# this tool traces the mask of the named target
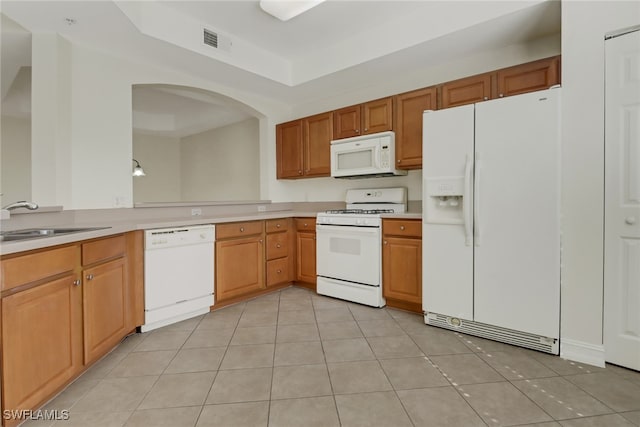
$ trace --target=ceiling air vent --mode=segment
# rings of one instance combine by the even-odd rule
[[[212,30],[204,28],[203,31],[203,40],[204,44],[223,51],[230,52],[232,44],[230,37]]]
[[[214,32],[204,29],[204,43],[215,48],[218,48],[218,34]]]

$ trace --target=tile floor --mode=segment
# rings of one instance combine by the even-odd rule
[[[602,369],[565,361],[557,357],[426,326],[421,316],[392,309],[376,309],[316,295],[304,289],[292,287],[145,334],[132,335],[43,408],[70,411],[70,420],[53,422],[31,421],[24,425],[87,426],[270,426],[446,426],[450,427],[519,425],[544,426],[640,426],[640,373],[613,366]]]

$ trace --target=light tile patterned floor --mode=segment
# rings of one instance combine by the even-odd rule
[[[43,408],[71,411],[69,421],[30,421],[24,425],[85,426],[169,426],[173,427],[236,426],[445,426],[450,427],[520,425],[557,426],[640,426],[640,373],[613,366],[602,369],[566,361],[557,357],[426,326],[421,316],[392,309],[376,309],[320,296],[301,288],[292,287],[145,334],[132,335]]]

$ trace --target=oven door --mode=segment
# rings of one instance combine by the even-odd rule
[[[317,250],[317,275],[320,276],[374,286],[380,286],[381,277],[381,236],[380,227],[337,226],[318,224],[316,228]]]

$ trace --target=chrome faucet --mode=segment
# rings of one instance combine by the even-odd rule
[[[20,201],[13,203],[6,206],[1,209],[9,211],[11,210],[21,208],[25,208],[31,210],[35,210],[39,208],[38,204],[30,202],[24,201]]]

